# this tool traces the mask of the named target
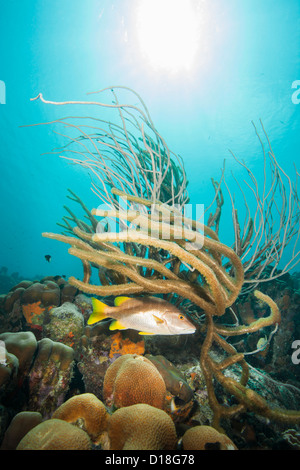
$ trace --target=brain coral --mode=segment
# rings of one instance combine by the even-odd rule
[[[113,362],[109,367],[106,372],[103,385],[103,396],[105,401],[108,406],[114,405],[115,409],[128,406],[139,403],[143,403],[151,405],[157,408],[163,409],[166,395],[166,388],[164,380],[154,365],[145,357],[134,354],[128,354],[120,357]]]
[[[69,399],[64,403],[53,413],[52,418],[56,419],[60,419],[76,425],[88,433],[93,442],[98,443],[102,435],[107,429],[109,416],[103,403],[94,395],[90,393],[85,393],[80,395],[74,396]]]
[[[18,445],[16,450],[91,450],[91,440],[86,432],[71,424],[59,419],[51,419],[43,422],[35,427],[25,435]]]
[[[183,449],[186,450],[235,450],[237,449],[235,445],[228,436],[219,432],[212,427],[208,426],[196,426],[187,430],[183,436],[182,441]]]
[[[146,404],[136,404],[125,408],[121,408],[113,413],[109,421],[109,428],[110,450],[170,450],[175,449],[177,439],[175,427],[174,423],[167,413],[159,409]]]

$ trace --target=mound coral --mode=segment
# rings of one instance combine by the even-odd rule
[[[35,337],[33,333],[28,331],[29,332],[19,332],[15,333],[11,332],[0,334],[0,341],[4,341],[6,350],[11,354],[17,357],[19,362],[19,375],[26,375],[28,372],[32,362],[33,356],[35,352],[37,346],[37,342]]]
[[[27,409],[33,411],[39,411],[44,417],[50,417],[54,410],[61,405],[68,390],[70,381],[72,374],[74,362],[74,352],[72,348],[61,343],[54,342],[46,337],[38,342],[38,347],[36,357],[28,377],[28,384],[29,400],[27,405]]]
[[[5,331],[17,331],[22,329],[22,323],[26,322],[27,326],[33,330],[37,331],[42,330],[42,325],[47,319],[47,315],[52,307],[56,307],[66,302],[73,302],[78,291],[76,287],[70,285],[63,277],[57,276],[50,276],[44,278],[39,281],[31,281],[25,280],[12,287],[7,294],[0,296],[0,316],[2,328],[0,330]]]
[[[71,424],[59,419],[49,419],[36,426],[25,435],[17,446],[16,450],[90,450],[92,446],[91,440],[86,432]]]
[[[185,433],[182,438],[182,445],[184,450],[237,450],[235,445],[228,436],[219,432],[212,427],[208,426],[195,426],[195,427],[188,429]]]
[[[116,410],[109,419],[109,428],[110,450],[171,450],[175,449],[177,439],[175,426],[171,418],[164,411],[146,404],[137,404]]]
[[[28,375],[31,365],[33,361],[37,346],[37,342],[33,333],[28,331],[29,332],[14,332],[2,333],[0,336],[1,354],[3,357],[0,363],[0,394],[1,398],[20,388],[24,380]]]
[[[109,415],[104,405],[95,395],[89,393],[85,393],[80,395],[74,396],[69,399],[60,406],[52,415],[52,419],[60,419],[78,426],[86,432],[94,443],[99,443],[105,432],[107,431]]]
[[[31,281],[23,281],[13,288],[6,294],[2,294],[0,297],[0,332],[16,331],[20,331],[22,328],[23,317],[20,304],[20,298],[25,289],[30,285],[31,285]]]
[[[0,399],[4,396],[14,390],[17,385],[18,381],[18,374],[19,362],[17,357],[11,354],[6,351],[5,358],[1,361],[0,366]]]
[[[21,440],[29,431],[42,422],[42,415],[38,412],[23,411],[15,415],[5,433],[4,438],[1,445],[0,450],[15,450],[17,446]]]
[[[55,282],[50,280],[46,280],[43,284],[38,282],[32,283],[22,294],[21,299],[22,311],[25,318],[28,324],[41,326],[44,320],[44,315],[50,307],[54,307],[60,305],[60,291],[59,287]]]
[[[146,358],[142,356],[128,354],[120,357],[113,362],[107,370],[104,378],[103,391],[103,396],[105,401],[108,406],[113,406],[116,408],[126,407],[138,403],[143,403],[151,405],[158,408],[163,409],[166,395],[166,388],[164,380],[154,365]]]

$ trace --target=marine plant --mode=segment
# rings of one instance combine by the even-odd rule
[[[72,116],[51,122],[66,127],[70,130],[70,135],[62,134],[68,141],[65,146],[54,151],[64,158],[88,170],[92,177],[92,189],[105,205],[90,211],[76,194],[70,191],[70,198],[80,204],[85,213],[86,220],[82,221],[67,207],[69,215],[63,221],[64,234],[44,233],[43,236],[70,244],[69,253],[82,261],[84,273],[82,281],[71,276],[69,283],[84,292],[99,296],[122,295],[161,295],[168,300],[183,307],[192,304],[206,319],[198,325],[205,338],[201,347],[200,362],[206,382],[209,400],[214,415],[213,426],[221,430],[221,420],[247,410],[253,411],[267,418],[289,423],[300,422],[300,412],[270,408],[264,399],[253,390],[247,387],[249,368],[243,354],[237,352],[227,339],[236,336],[255,332],[264,327],[281,323],[278,306],[266,295],[255,289],[256,298],[270,307],[269,315],[254,321],[249,325],[222,326],[221,318],[238,297],[243,287],[245,279],[245,266],[241,261],[242,249],[251,245],[254,221],[249,217],[242,236],[235,206],[233,208],[235,235],[235,249],[222,243],[219,238],[219,223],[223,201],[221,184],[214,181],[216,210],[211,214],[207,223],[184,216],[184,206],[189,200],[187,189],[187,179],[182,159],[170,151],[163,139],[156,129],[145,104],[137,93],[125,87],[112,87],[99,92],[111,91],[115,101],[111,104],[94,101],[53,102],[45,100],[40,93],[36,98],[46,103],[62,106],[72,104],[105,108],[117,112],[120,120],[119,124],[93,117]],[[285,201],[291,229],[282,241],[274,244],[278,254],[293,234],[293,221],[299,220],[297,192],[291,187],[292,197]],[[265,251],[260,244],[252,257],[252,267],[262,266],[260,260],[272,260],[272,256],[268,258],[271,243],[267,237]],[[231,395],[235,396],[235,403],[230,405],[220,404],[215,391],[216,380]],[[117,95],[122,92],[130,92],[139,105],[121,103]],[[225,374],[232,365],[239,365],[241,372],[239,382]],[[277,161],[273,159],[274,182],[272,186],[273,196],[277,182],[282,181]],[[217,361],[210,352],[215,344],[224,352],[222,361]],[[92,268],[98,271],[100,285],[92,283]],[[260,275],[256,280],[263,278],[262,271],[258,270]]]

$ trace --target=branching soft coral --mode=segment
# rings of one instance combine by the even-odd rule
[[[77,197],[73,196],[85,211],[89,224],[81,223],[71,212],[71,219],[75,227],[65,220],[66,235],[44,233],[43,236],[61,241],[71,245],[69,253],[82,261],[84,272],[83,281],[70,277],[69,283],[87,293],[102,296],[117,295],[154,294],[167,296],[168,300],[178,304],[187,299],[205,314],[205,323],[199,326],[205,335],[200,357],[200,362],[206,381],[210,405],[214,413],[213,426],[221,429],[221,419],[231,417],[242,411],[251,410],[269,418],[289,422],[300,422],[300,412],[270,409],[264,399],[247,387],[249,370],[243,354],[238,352],[224,338],[254,332],[263,327],[280,323],[280,313],[277,306],[268,296],[256,291],[256,297],[269,305],[271,312],[269,316],[258,320],[246,326],[224,327],[218,320],[238,297],[244,283],[244,270],[241,260],[234,250],[220,242],[217,232],[207,225],[182,216],[183,205],[188,199],[186,188],[187,180],[181,159],[171,152],[155,128],[145,104],[136,93],[132,92],[140,101],[141,107],[119,103],[115,87],[112,91],[115,101],[113,105],[97,102],[48,102],[39,95],[43,102],[58,105],[73,103],[113,108],[119,113],[120,125],[94,118],[84,118],[94,124],[76,125],[64,120],[54,121],[80,133],[76,136],[69,137],[69,142],[62,150],[65,159],[67,151],[71,153],[70,160],[89,170],[97,179],[101,186],[93,184],[93,189],[99,197],[109,205],[109,209],[95,209],[90,212]],[[217,401],[214,384],[215,379],[221,384],[224,390],[236,398],[237,404],[226,406]],[[225,373],[232,364],[239,364],[241,368],[240,382],[228,377]],[[214,343],[224,351],[224,358],[220,363],[214,360],[211,354]],[[91,284],[92,268],[97,268],[101,285]],[[102,218],[115,221],[116,231],[110,231],[107,222],[105,226],[101,225]],[[209,220],[217,222],[219,211]],[[218,199],[220,194],[215,186]],[[220,209],[221,199],[217,200]]]

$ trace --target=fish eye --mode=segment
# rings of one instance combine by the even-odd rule
[[[183,320],[184,318],[184,316],[183,315],[179,315],[179,319]]]

